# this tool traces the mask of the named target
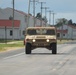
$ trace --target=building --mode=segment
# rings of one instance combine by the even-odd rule
[[[8,8],[2,9],[0,7],[0,39],[4,39],[7,38],[8,39],[12,39],[13,36],[15,40],[16,39],[24,39],[24,32],[26,28],[28,21],[27,23],[28,19],[28,14],[27,14],[24,12],[18,10],[14,10],[14,20],[15,24],[14,27],[14,31],[13,33],[12,26],[13,13],[13,9],[12,8]],[[64,26],[57,27],[57,36],[59,39],[63,38],[64,39],[76,39],[76,26],[72,25],[62,25]],[[29,27],[33,27],[34,25],[34,17],[31,15],[29,15]],[[36,18],[35,19],[35,26],[41,26],[41,20],[40,20]],[[43,20],[42,22],[42,26],[45,26],[46,24]],[[14,32],[14,36],[13,34]]]
[[[21,36],[20,31],[20,27],[19,29],[20,25],[20,20],[14,20],[14,30],[12,30],[12,20],[0,20],[0,39],[12,39],[13,37],[13,33],[14,35],[14,39],[20,39],[20,34]]]
[[[57,27],[57,36],[60,40],[60,38],[65,39],[76,39],[76,26],[72,25],[63,25],[59,27]]]
[[[14,10],[14,20],[15,20],[15,23],[18,20],[19,21],[19,24],[18,27],[15,26],[15,29],[17,29],[17,30],[20,36],[19,37],[17,36],[18,35],[17,33],[15,33],[15,31],[14,31],[14,39],[24,39],[24,34],[23,34],[25,30],[27,25],[27,20],[28,20],[28,18],[27,18],[28,14],[26,14],[26,13],[18,10]],[[10,20],[12,20],[13,17],[13,9],[12,8],[5,8],[5,9],[2,9],[0,8],[0,22],[2,22],[2,19],[5,23],[6,24],[6,22],[5,21],[7,21],[7,24],[8,24],[8,22],[10,22]],[[5,39],[5,33],[4,32],[5,30],[4,29],[5,29],[5,25],[3,25],[0,23],[0,39],[2,39],[2,38]],[[29,27],[33,27],[34,26],[34,17],[31,14],[29,18]],[[39,19],[35,18],[35,26],[40,26],[40,23],[41,21]],[[12,39],[12,35],[11,36],[8,36],[10,34],[7,32],[7,37],[8,39]],[[42,21],[42,25],[45,25],[45,22],[44,21]],[[6,27],[7,27],[7,31],[9,31],[9,28],[7,26],[9,26],[7,25]],[[11,29],[12,29],[12,23],[10,23]],[[4,28],[2,29],[2,28]],[[1,32],[3,32],[1,33]],[[11,22],[12,22],[12,21]],[[2,26],[3,26],[3,27]],[[13,31],[12,31],[13,32]],[[18,38],[17,38],[18,37]]]

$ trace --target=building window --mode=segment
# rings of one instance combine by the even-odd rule
[[[9,20],[13,20],[13,17],[11,16],[10,15]]]
[[[62,35],[65,36],[65,34]]]
[[[10,31],[10,36],[12,36],[13,35],[13,31],[11,29]]]
[[[60,37],[60,33],[57,33],[57,37]]]

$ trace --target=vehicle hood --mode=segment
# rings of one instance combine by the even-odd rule
[[[47,36],[43,35],[35,35],[29,36],[30,35],[26,36],[26,39],[56,39],[56,35],[51,35],[53,36],[45,35]]]

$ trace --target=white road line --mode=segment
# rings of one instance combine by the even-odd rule
[[[56,71],[58,69],[55,68],[53,69],[52,70],[52,71]]]
[[[24,52],[22,53],[10,56],[4,58],[2,59],[7,59],[19,56],[24,54]]]

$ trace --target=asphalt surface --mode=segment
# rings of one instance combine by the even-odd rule
[[[48,50],[44,48],[38,48],[32,51],[32,54],[26,55],[24,52],[24,47],[23,49],[11,51],[0,53],[0,75],[76,75],[76,43],[72,42],[71,43],[58,45],[57,46],[58,53],[55,55],[52,54],[51,51]]]

